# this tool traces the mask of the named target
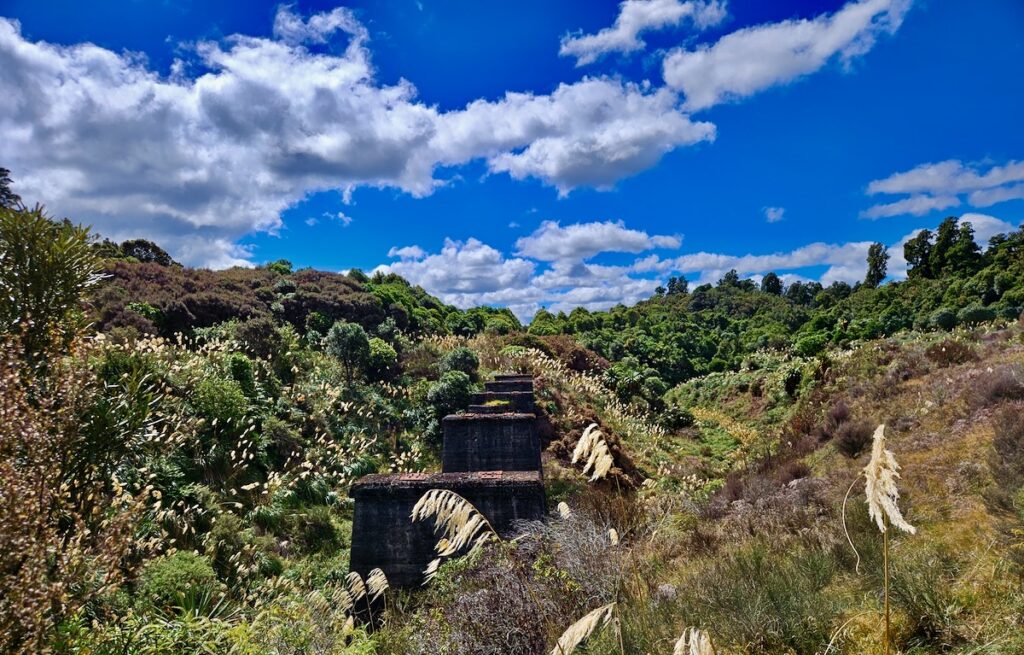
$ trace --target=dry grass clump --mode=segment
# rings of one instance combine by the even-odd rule
[[[977,356],[971,346],[961,341],[951,339],[947,339],[928,347],[925,351],[925,356],[941,368],[965,363],[976,360]]]
[[[1024,369],[1019,365],[1005,365],[989,369],[974,382],[974,406],[981,407],[997,403],[1006,400],[1019,400],[1024,399]]]
[[[584,475],[591,471],[590,481],[595,481],[606,477],[614,464],[614,460],[603,436],[596,423],[591,423],[584,431],[572,454],[571,462],[575,464],[579,461],[585,459],[583,471]]]
[[[872,428],[870,423],[864,420],[857,420],[844,422],[836,429],[834,441],[837,449],[840,453],[849,458],[855,458],[861,454],[871,442],[872,434]]]

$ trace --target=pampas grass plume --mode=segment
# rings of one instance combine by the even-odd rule
[[[673,651],[673,655],[716,655],[709,635],[705,632],[696,628],[690,628],[685,630],[675,644]]]
[[[607,623],[611,617],[615,607],[614,602],[591,611],[567,629],[559,638],[550,655],[571,655],[580,644],[588,638],[593,632]]]
[[[871,518],[875,520],[881,532],[886,532],[888,523],[910,534],[916,533],[916,529],[905,520],[898,507],[899,492],[896,481],[901,477],[898,472],[900,468],[892,452],[886,449],[885,432],[885,424],[877,426],[873,436],[872,456],[864,471],[866,482],[866,500]]]
[[[613,458],[606,442],[596,423],[591,423],[584,431],[573,452],[571,462],[576,463],[582,459],[586,458],[583,473],[585,474],[592,469],[591,482],[604,478],[610,470],[614,463]]]

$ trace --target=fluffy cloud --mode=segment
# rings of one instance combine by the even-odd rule
[[[401,247],[392,247],[388,252],[388,257],[394,258],[396,257],[402,260],[418,260],[423,259],[426,255],[426,253],[423,249],[416,245]]]
[[[783,220],[785,212],[785,208],[781,207],[765,207],[763,211],[765,218],[768,223],[775,223]]]
[[[251,231],[275,232],[281,225],[280,213],[314,192],[335,189],[348,193],[360,186],[393,187],[415,196],[427,195],[444,182],[435,177],[436,168],[485,159],[492,173],[506,172],[515,178],[535,177],[565,193],[578,186],[607,187],[652,165],[670,149],[714,138],[714,125],[691,121],[678,107],[673,93],[605,78],[590,78],[558,87],[551,95],[511,94],[492,102],[480,100],[446,113],[417,101],[415,88],[404,79],[391,86],[377,82],[366,45],[367,31],[344,7],[303,19],[284,6],[275,18],[273,39],[235,36],[221,42],[202,42],[193,49],[201,75],[187,78],[185,63],[177,62],[168,78],[150,71],[141,55],[120,54],[89,44],[62,46],[24,40],[18,22],[0,18],[0,149],[17,179],[17,189],[26,201],[46,201],[53,211],[93,225],[105,235],[118,240],[141,236],[158,241],[184,263],[219,267],[247,263],[249,254],[234,244]],[[347,38],[342,52],[330,55],[311,46]]]
[[[591,222],[562,226],[557,221],[546,221],[529,236],[518,239],[516,243],[517,254],[534,259],[545,261],[580,261],[589,259],[601,252],[620,252],[637,253],[658,248],[678,248],[682,242],[680,236],[660,235],[652,236],[645,232],[626,228],[622,221]]]
[[[718,24],[724,19],[726,14],[724,2],[713,1],[645,0],[624,0],[619,7],[619,13],[612,27],[603,29],[596,34],[580,35],[567,35],[562,39],[559,55],[577,58],[576,66],[581,66],[592,63],[605,54],[612,52],[631,52],[645,48],[645,44],[638,36],[643,32],[677,25],[689,18],[697,28],[702,29]]]
[[[663,61],[663,75],[667,84],[686,95],[685,109],[693,111],[707,108],[722,102],[742,98],[776,85],[785,83],[818,70],[836,57],[845,64],[870,50],[880,35],[898,30],[911,0],[862,0],[848,4],[833,14],[820,16],[812,20],[792,20],[741,29],[722,37],[716,44],[691,50],[675,49]]]
[[[964,165],[960,160],[947,160],[942,162],[922,164],[907,171],[896,173],[886,178],[870,182],[867,191],[869,195],[886,194],[893,195],[908,194],[908,197],[890,203],[875,205],[861,214],[866,217],[873,218],[906,214],[921,215],[933,210],[956,206],[961,203],[959,196],[966,196],[966,202],[975,207],[985,207],[1009,200],[1024,199],[1024,161],[1011,161],[1001,166],[990,166],[985,172],[975,165]]]
[[[957,206],[961,203],[956,196],[943,195],[935,196],[924,194],[916,194],[906,198],[889,203],[875,205],[861,213],[861,217],[873,219],[909,214],[919,216],[938,210]]]
[[[573,84],[562,84],[551,94],[508,93],[499,102],[475,101],[462,110],[444,114],[438,124],[438,132],[432,143],[443,163],[454,164],[485,155],[492,173],[506,172],[515,179],[534,177],[555,186],[562,195],[579,186],[609,187],[618,180],[633,175],[654,165],[666,153],[678,147],[715,139],[715,125],[705,122],[694,122],[678,110],[676,96],[666,88],[648,92],[640,85],[603,78],[586,78]]]

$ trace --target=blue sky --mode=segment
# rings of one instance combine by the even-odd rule
[[[640,300],[671,274],[711,282],[731,267],[752,278],[774,269],[787,279],[855,280],[863,276],[867,245],[876,240],[891,246],[890,274],[903,275],[902,241],[950,214],[966,216],[982,238],[1020,225],[1024,215],[1024,6],[1016,0],[799,2],[639,0],[623,2],[327,2],[266,3],[101,1],[93,3],[3,0],[0,23],[0,165],[11,169],[16,191],[117,239],[151,237],[188,264],[219,267],[282,259],[329,270],[395,270],[453,304],[507,304],[525,319],[539,308],[603,307]]]

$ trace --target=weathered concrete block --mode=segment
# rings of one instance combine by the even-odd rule
[[[476,405],[482,405],[492,401],[504,401],[510,404],[505,411],[511,411],[519,413],[533,413],[535,410],[534,397],[533,392],[514,391],[512,392],[501,392],[487,391],[482,393],[474,393],[471,397],[471,402]]]
[[[522,381],[524,380],[529,381],[533,381],[533,376],[530,374],[513,373],[515,374],[497,374],[493,375],[493,380],[504,381],[513,380]]]
[[[533,381],[530,379],[496,379],[484,383],[485,391],[504,392],[533,392]]]
[[[541,450],[534,414],[502,413],[498,414],[469,414],[451,415],[444,418],[442,424],[444,435],[442,462],[442,471],[447,472],[492,471],[538,471],[541,467],[540,454]]]
[[[355,501],[350,562],[350,570],[359,572],[364,578],[374,568],[381,568],[394,587],[413,587],[422,584],[424,569],[435,556],[434,546],[439,538],[433,533],[433,521],[411,521],[412,508],[422,495],[432,489],[449,489],[467,499],[485,516],[503,538],[511,534],[517,521],[542,520],[546,513],[546,502],[543,484],[538,473],[523,471],[507,472],[495,471],[474,473],[375,475],[364,476],[351,487],[349,494]]]

